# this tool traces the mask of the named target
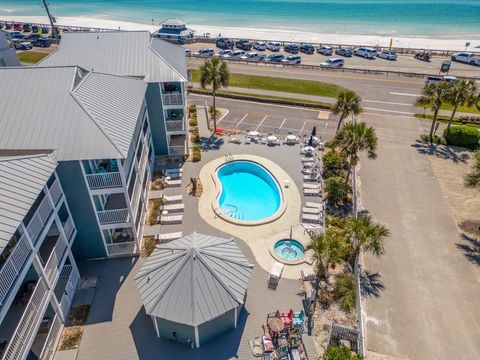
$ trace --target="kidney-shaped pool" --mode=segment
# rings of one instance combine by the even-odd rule
[[[243,222],[261,222],[264,220],[271,219],[280,211],[283,199],[281,189],[278,182],[268,170],[259,164],[251,161],[241,160],[237,160],[225,164],[217,168],[217,175],[221,185],[221,192],[217,199],[217,209],[221,209],[221,215],[226,216],[236,221]]]

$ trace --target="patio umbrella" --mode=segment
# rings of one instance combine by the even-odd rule
[[[314,135],[310,136],[308,143],[308,146],[313,147],[313,136]]]
[[[316,131],[317,133],[316,128],[316,126],[314,126],[312,130],[311,136],[314,137],[316,136]]]

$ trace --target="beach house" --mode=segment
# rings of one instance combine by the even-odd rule
[[[132,31],[126,32],[118,31],[104,32],[79,32],[63,34],[58,49],[43,60],[38,66],[64,66],[77,65],[89,71],[98,72],[142,79],[148,84],[147,88],[146,101],[155,154],[182,157],[188,154],[188,128],[186,124],[186,100],[187,70],[185,52],[183,48],[155,38],[147,31]]]
[[[8,33],[4,31],[0,30],[0,67],[11,66],[16,66],[20,65],[16,52],[10,37]]]
[[[193,30],[187,28],[186,24],[180,20],[176,18],[170,18],[161,23],[161,28],[154,32],[153,36],[167,41],[180,44],[184,44],[193,39],[194,35]]]

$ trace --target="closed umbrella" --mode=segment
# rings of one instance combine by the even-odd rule
[[[314,137],[316,137],[317,130],[315,125],[312,130],[311,136]]]
[[[313,136],[314,135],[310,136],[308,143],[308,145],[309,147],[313,147]]]

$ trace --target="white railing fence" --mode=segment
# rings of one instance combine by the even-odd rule
[[[63,295],[60,302],[60,308],[65,319],[68,317],[70,309],[80,278],[78,271],[70,265],[65,265],[70,267],[68,279]],[[63,268],[61,273],[64,274]]]
[[[55,354],[56,346],[60,336],[62,328],[62,323],[60,317],[56,314],[53,320],[43,348],[41,354],[39,358],[41,360],[52,360]]]
[[[124,223],[128,222],[129,214],[129,210],[127,209],[119,209],[115,210],[112,210],[98,211],[98,217],[101,225],[113,224],[118,223]]]
[[[32,218],[27,226],[27,231],[33,243],[36,244],[38,240],[38,236],[39,236],[44,226],[52,212],[53,208],[49,201],[48,197],[45,197],[40,204],[36,212]]]
[[[105,188],[122,187],[122,180],[119,172],[110,172],[112,173],[89,174],[86,175],[87,181],[90,189],[92,190]]]
[[[131,255],[135,254],[137,250],[136,247],[136,242],[122,242],[124,243],[119,243],[107,244],[108,255],[111,256],[118,256]]]
[[[171,93],[163,93],[163,101],[164,105],[182,105],[183,103],[183,98],[181,93],[179,92],[173,92]]]
[[[52,185],[49,190],[50,194],[55,205],[57,204],[60,199],[62,195],[62,190],[58,179],[56,179]]]
[[[69,242],[72,240],[72,235],[75,229],[75,226],[73,220],[71,216],[68,217],[70,218],[68,218],[63,226],[64,232],[68,243]]]
[[[67,244],[65,239],[64,239],[63,235],[60,235],[50,255],[45,268],[45,272],[48,279],[51,283],[60,275],[60,266],[61,260],[67,248]]]
[[[175,156],[185,155],[185,147],[183,146],[169,146],[169,155],[171,156]]]

